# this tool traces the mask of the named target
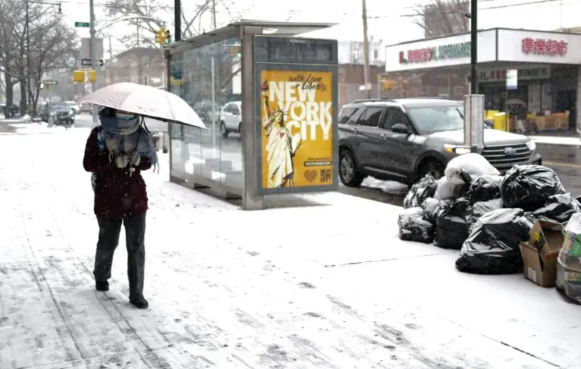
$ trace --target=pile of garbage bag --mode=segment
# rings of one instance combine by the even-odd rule
[[[530,213],[526,213],[521,209],[496,209],[482,216],[473,227],[469,236],[463,244],[459,258],[456,262],[457,269],[464,272],[483,274],[507,274],[520,272],[524,266],[519,246],[521,242],[526,242],[529,238],[529,233],[535,221],[534,216]]]
[[[482,155],[471,153],[456,157],[449,162],[445,170],[445,176],[438,180],[428,175],[411,188],[404,201],[405,209],[398,220],[401,240],[431,243],[442,248],[462,250],[455,266],[462,272],[485,274],[517,273],[523,269],[523,262],[519,244],[528,241],[530,232],[536,220],[562,225],[575,219],[579,221],[575,234],[579,234],[579,240],[572,249],[579,252],[576,290],[581,300],[581,197],[577,198],[566,192],[560,180],[552,169],[539,165],[515,165],[503,177]],[[562,269],[571,270],[571,260],[564,258]],[[571,290],[574,283],[567,283],[565,278],[562,284]]]
[[[407,208],[399,215],[398,222],[400,239],[407,241],[413,241],[427,243],[433,242],[434,238],[434,225],[431,223],[423,219],[424,210],[420,207]]]
[[[565,229],[565,238],[563,246],[560,251],[557,263],[557,277],[556,282],[557,288],[561,290],[571,299],[581,303],[581,213],[574,213],[571,217]]]

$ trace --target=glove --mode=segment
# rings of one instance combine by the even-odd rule
[[[129,157],[126,155],[120,155],[115,158],[115,164],[117,167],[122,169],[127,167],[129,163]]]
[[[131,165],[135,166],[135,167],[139,165],[141,157],[140,156],[139,152],[135,151],[129,154],[129,161],[131,164]]]

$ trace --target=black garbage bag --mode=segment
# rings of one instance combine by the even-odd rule
[[[470,235],[463,245],[459,258],[456,262],[457,269],[463,272],[481,274],[510,274],[522,271],[523,262],[519,246],[519,242],[526,242],[529,238],[529,233],[533,226],[535,219],[533,213],[526,213],[521,209],[497,209],[482,216],[472,228]]]
[[[484,215],[492,211],[503,208],[503,202],[501,198],[487,201],[482,201],[474,203],[469,209],[467,213],[467,218],[466,218],[469,228],[473,225]]]
[[[451,206],[455,202],[452,200],[440,200],[433,198],[427,198],[422,205],[422,207],[424,210],[423,219],[435,225],[436,224],[441,211]]]
[[[403,205],[407,210],[407,208],[420,207],[426,199],[434,197],[436,190],[437,186],[437,182],[431,175],[426,175],[425,177],[415,184],[412,187],[405,197]]]
[[[544,166],[536,165],[526,165],[518,166],[514,165],[506,174],[500,185],[501,196],[504,202],[504,206],[508,208],[520,208],[526,211],[534,211],[544,206],[551,196],[559,194],[563,194],[566,192],[561,182],[555,172],[551,169]]]
[[[561,223],[567,223],[573,214],[581,212],[581,204],[569,193],[561,194],[549,197],[545,205],[533,212],[536,218],[540,220]]]
[[[503,178],[499,176],[497,177],[492,177],[486,176],[477,178],[470,186],[469,190],[467,192],[466,196],[471,203],[473,204],[477,202],[483,202],[500,198],[500,184]]]
[[[423,219],[423,210],[420,206],[403,210],[400,214],[398,218],[399,233],[400,239],[407,241],[411,241],[427,243],[433,242],[434,236],[434,225]]]
[[[466,221],[466,216],[470,204],[466,198],[460,198],[453,202],[449,202],[443,205],[436,223],[436,228],[434,241],[434,245],[442,248],[451,249],[461,249],[463,242],[468,238],[468,225]]]

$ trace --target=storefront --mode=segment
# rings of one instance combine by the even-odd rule
[[[478,32],[478,61],[479,93],[485,95],[485,106],[488,111],[497,112],[510,112],[510,130],[538,131],[569,130],[578,126],[577,107],[581,102],[580,85],[581,46],[581,35],[564,33],[508,29],[497,28]],[[408,42],[386,47],[386,73],[415,73],[430,72],[462,74],[466,76],[466,88],[470,79],[470,54],[471,46],[469,34]],[[507,74],[508,70],[517,70],[517,85],[507,89]]]

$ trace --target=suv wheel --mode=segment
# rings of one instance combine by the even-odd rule
[[[429,174],[435,179],[438,180],[444,176],[445,168],[443,164],[436,160],[429,160],[422,163],[417,173],[416,181],[420,180]]]
[[[350,187],[359,187],[364,179],[363,175],[358,171],[356,163],[354,156],[351,151],[347,149],[340,150],[340,168],[339,172],[341,181],[345,186]]]
[[[224,122],[221,122],[220,125],[220,132],[222,136],[222,137],[227,138],[229,134],[229,131],[227,130]]]

